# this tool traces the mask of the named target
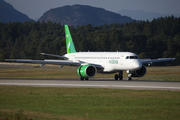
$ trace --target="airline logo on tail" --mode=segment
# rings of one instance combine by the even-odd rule
[[[76,53],[76,52],[73,42],[71,35],[69,30],[68,25],[65,25],[65,29],[66,41],[67,53]]]

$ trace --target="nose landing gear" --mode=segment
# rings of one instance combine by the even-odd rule
[[[132,79],[132,75],[130,71],[127,71],[128,75],[128,79],[126,80],[131,81]]]

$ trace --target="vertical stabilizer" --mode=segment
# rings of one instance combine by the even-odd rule
[[[66,45],[67,51],[67,53],[76,53],[76,52],[72,38],[69,30],[68,25],[64,25],[65,29]]]

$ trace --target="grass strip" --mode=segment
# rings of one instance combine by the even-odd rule
[[[11,119],[15,117],[18,113],[25,118],[34,119],[81,119],[109,119],[113,120],[122,119],[144,119],[148,120],[155,119],[153,120],[176,119],[180,119],[180,91],[171,91],[149,90],[129,90],[115,89],[93,88],[59,88],[37,87],[33,87],[11,86],[0,86],[0,119],[8,118]]]

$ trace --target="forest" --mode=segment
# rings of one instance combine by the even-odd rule
[[[136,21],[128,23],[122,24],[115,23],[108,25],[97,26],[93,27],[91,24],[78,26],[76,28],[73,26],[69,26],[74,43],[77,51],[127,51],[136,53],[140,58],[167,58],[169,57],[178,58],[173,62],[167,64],[174,65],[180,65],[180,18],[176,18],[173,16],[168,17],[156,19],[150,22],[148,21]],[[11,58],[12,59],[46,59],[50,57],[40,55],[41,52],[53,54],[62,55],[66,54],[65,36],[64,30],[64,26],[59,23],[54,23],[50,21],[46,22],[42,21],[35,22],[26,22],[22,23],[18,22],[0,23],[0,61]]]

